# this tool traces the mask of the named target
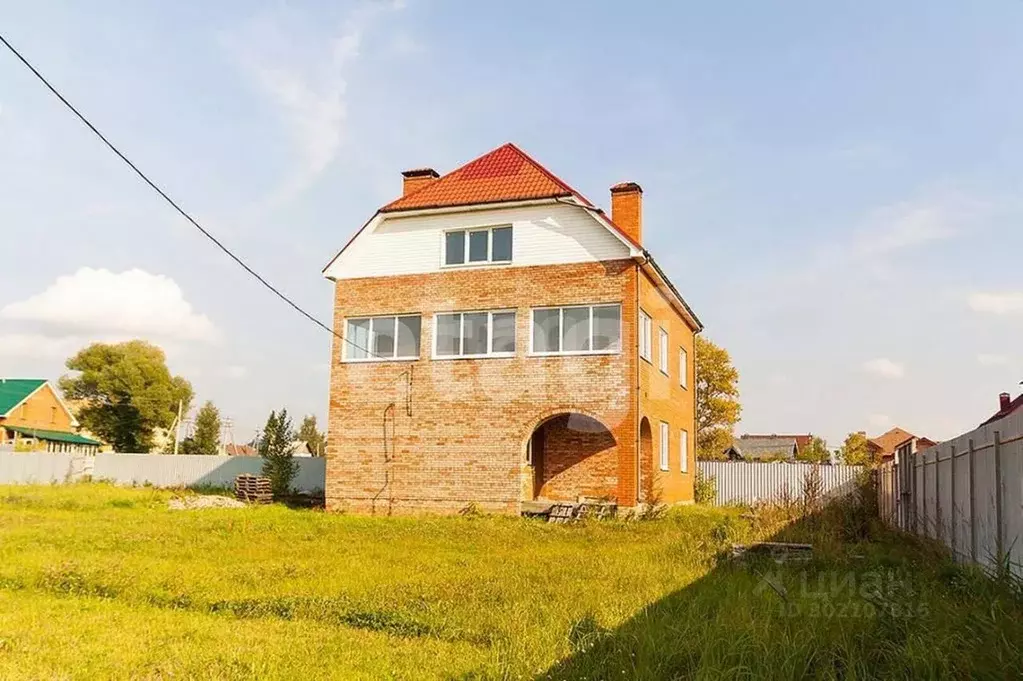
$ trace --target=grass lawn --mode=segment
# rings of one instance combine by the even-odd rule
[[[835,510],[781,529],[771,522],[743,519],[737,510],[682,508],[656,520],[559,526],[514,518],[368,518],[275,507],[168,511],[173,492],[84,485],[0,487],[0,679],[78,678],[487,678],[820,678],[999,677],[1023,670],[1023,605],[1011,588],[956,567],[931,546],[865,526],[853,512]],[[811,563],[778,565],[765,559],[735,562],[718,558],[727,545],[770,536],[789,541],[812,540],[817,550]]]

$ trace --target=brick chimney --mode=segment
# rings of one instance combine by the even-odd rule
[[[642,244],[642,189],[636,182],[622,182],[611,187],[611,219],[621,230],[638,244]]]
[[[421,168],[408,170],[402,172],[403,180],[403,197],[408,195],[412,192],[417,190],[439,178],[439,174],[433,168]]]
[[[1011,397],[1009,393],[1004,392],[999,394],[999,411],[1004,411],[1008,409],[1011,401]]]

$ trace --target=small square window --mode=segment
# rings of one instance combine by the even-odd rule
[[[461,354],[461,333],[460,328],[461,314],[439,314],[436,318],[436,355],[441,356],[456,356]]]
[[[492,250],[491,259],[495,262],[510,262],[512,259],[512,227],[502,227],[493,229],[492,234]]]
[[[669,424],[665,422],[660,422],[660,429],[659,447],[660,453],[660,469],[663,471],[669,471]]]
[[[566,352],[585,352],[590,350],[590,307],[576,307],[574,308],[564,308],[561,351]]]
[[[659,365],[660,371],[667,376],[669,369],[669,360],[668,356],[669,338],[668,332],[662,328],[659,331]]]
[[[515,341],[515,312],[508,312],[506,313],[494,313],[492,317],[492,353],[514,353],[516,344]]]
[[[487,262],[489,254],[488,252],[489,238],[490,234],[489,230],[484,230],[480,231],[474,231],[469,233],[469,262]]]
[[[462,355],[487,355],[488,335],[488,312],[463,314],[462,333]]]
[[[651,337],[652,329],[652,320],[647,314],[641,311],[640,315],[639,336],[639,351],[641,358],[652,362],[652,341]]]
[[[447,232],[445,235],[445,265],[465,264],[465,230]]]

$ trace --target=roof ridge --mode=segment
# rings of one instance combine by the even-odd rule
[[[387,212],[391,210],[405,210],[405,208],[394,208],[395,205],[405,202],[427,191],[436,191],[439,184],[448,181],[474,164],[508,149],[567,195],[571,195],[576,197],[589,207],[595,207],[589,200],[553,173],[529,154],[513,143],[509,141],[470,160],[445,173],[432,182],[425,183],[420,187],[389,202],[380,208],[377,212]],[[502,199],[498,202],[510,201],[515,199]],[[414,210],[418,207],[409,207],[408,210]]]

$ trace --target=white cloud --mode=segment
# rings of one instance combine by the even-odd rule
[[[8,357],[42,359],[62,359],[67,357],[81,346],[74,337],[53,338],[41,334],[23,333],[0,334],[0,357]]]
[[[360,46],[377,16],[383,11],[402,9],[402,2],[377,2],[361,6],[351,13],[338,32],[329,40],[317,44],[295,26],[297,16],[280,11],[260,14],[236,31],[223,35],[223,42],[244,71],[275,108],[297,151],[298,165],[266,202],[272,205],[286,202],[306,189],[335,159],[343,143],[348,112],[347,73],[360,54]]]
[[[861,227],[856,242],[857,254],[867,256],[883,255],[953,237],[963,230],[963,223],[977,217],[981,206],[978,202],[959,199],[938,198],[933,200],[907,201],[886,206],[874,212]]]
[[[1008,356],[1000,354],[981,353],[976,356],[977,362],[983,366],[1003,366],[1009,364],[1010,360]]]
[[[869,373],[886,378],[899,378],[903,377],[905,372],[903,365],[886,358],[874,358],[863,363],[862,368]]]
[[[1011,291],[1007,292],[979,292],[971,295],[968,302],[971,309],[978,312],[1000,315],[1019,314],[1023,313],[1023,291]]]
[[[113,336],[136,336],[189,341],[216,341],[220,334],[207,316],[195,312],[174,280],[162,275],[153,275],[137,268],[116,274],[108,270],[83,267],[72,275],[61,276],[44,291],[25,300],[8,304],[0,310],[0,319],[36,323],[67,336],[82,332]],[[47,333],[48,338],[59,337]],[[21,341],[7,341],[13,345]]]

